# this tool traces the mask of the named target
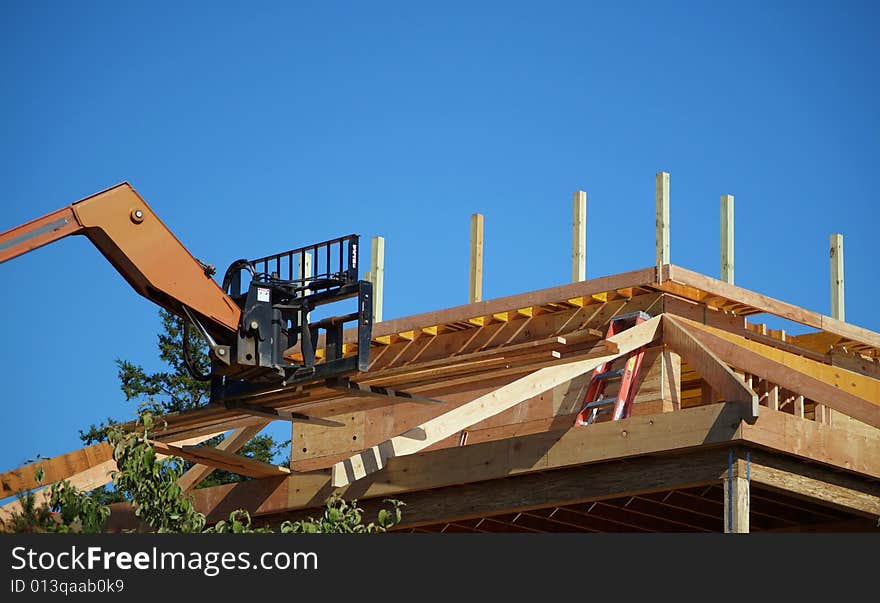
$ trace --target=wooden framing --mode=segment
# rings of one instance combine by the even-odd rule
[[[572,282],[578,282],[586,280],[586,236],[587,204],[587,192],[580,190],[576,190],[573,195],[572,241]]]
[[[841,321],[845,321],[844,286],[844,268],[843,235],[838,233],[830,235],[830,276],[831,306],[831,316],[836,319]]]
[[[476,213],[471,215],[470,238],[469,290],[469,303],[474,303],[482,300],[483,249],[484,243],[483,235],[484,231],[484,218],[482,214]]]
[[[268,421],[255,425],[241,428],[234,431],[225,437],[216,447],[216,449],[230,453],[235,453],[251,439],[259,433],[263,428],[269,424]],[[196,464],[184,473],[178,481],[178,483],[184,492],[188,492],[205,479],[214,471],[215,467],[203,464]]]
[[[618,347],[618,353],[540,369],[533,373],[439,416],[333,466],[333,487],[341,487],[383,468],[389,458],[413,453],[428,447],[472,425],[499,413],[533,396],[590,371],[652,341],[657,336],[661,317],[656,317],[608,339]]]
[[[758,398],[754,391],[747,385],[743,378],[733,371],[711,351],[686,330],[678,320],[668,315],[663,314],[663,340],[685,358],[691,365],[695,366],[706,382],[727,401],[736,401],[743,405],[744,417],[753,422],[758,416]]]
[[[212,521],[241,506],[267,522],[315,511],[333,491],[370,507],[388,496],[406,501],[405,526],[411,529],[477,531],[723,531],[737,532],[802,529],[863,529],[880,512],[880,334],[665,263],[652,268],[376,323],[369,370],[340,381],[322,381],[264,390],[230,402],[168,417],[164,431],[154,432],[157,450],[198,463],[179,482]],[[593,367],[650,342],[631,418],[573,427]],[[67,479],[86,489],[106,483],[115,466],[105,444],[42,461],[48,481]],[[290,469],[254,461],[234,453],[272,420],[296,421]],[[767,312],[819,330],[794,337],[747,321],[748,316]],[[647,311],[655,318],[608,340],[601,339],[611,318],[634,311]],[[240,484],[194,489],[216,467],[255,478]],[[35,486],[34,465],[1,475],[4,492]],[[225,440],[213,450],[191,444],[231,430]],[[668,203],[668,184],[658,174],[658,195]]]
[[[587,429],[571,429],[413,454],[390,459],[384,472],[336,490],[325,473],[296,474],[289,477],[208,488],[194,492],[197,507],[215,521],[241,505],[256,515],[264,516],[317,507],[332,491],[363,501],[393,497],[406,501],[414,509],[404,515],[415,521],[423,502],[433,497],[436,488],[454,487],[458,484],[496,484],[501,488],[515,476],[529,476],[528,487],[515,490],[520,497],[552,493],[560,498],[535,500],[532,504],[562,503],[570,494],[557,492],[549,472],[567,468],[590,467],[574,474],[582,481],[595,473],[602,463],[626,461],[607,475],[612,482],[615,475],[625,487],[610,490],[608,484],[583,496],[588,499],[714,482],[720,488],[728,470],[730,450],[735,447],[735,478],[747,475],[741,446],[753,446],[751,462],[752,480],[779,490],[786,490],[869,518],[880,513],[880,483],[876,478],[860,479],[823,466],[844,466],[851,455],[870,456],[880,450],[879,442],[851,441],[851,451],[826,448],[819,457],[810,456],[812,433],[788,430],[784,441],[771,442],[739,419],[741,408],[734,402],[592,425]],[[688,464],[682,456],[670,457],[670,472],[682,478],[677,484],[662,472],[646,471],[641,462],[658,454],[689,454],[693,452],[711,454],[712,468],[699,479],[688,477]],[[503,501],[485,497],[486,507],[474,508],[474,515],[505,508]],[[784,422],[804,421],[777,411],[762,414],[757,425],[771,417]],[[785,456],[790,448],[799,449],[810,464]],[[633,474],[643,476],[626,483],[624,467],[633,467]],[[444,507],[455,499],[442,497],[438,505]],[[478,504],[473,497],[460,504]],[[425,517],[426,522],[439,518]]]
[[[709,348],[725,361],[752,374],[761,376],[779,385],[815,400],[821,400],[823,404],[874,427],[880,428],[880,381],[838,367],[834,367],[734,335],[724,331],[679,318],[674,320],[683,323],[691,335]]]
[[[670,174],[666,172],[657,172],[655,180],[656,222],[656,265],[661,266],[670,263]]]
[[[374,323],[381,322],[383,317],[384,289],[385,257],[385,242],[384,237],[377,236],[372,238],[371,243],[371,256],[370,281],[373,285],[373,319]]]
[[[720,270],[721,280],[730,284],[734,284],[734,195],[721,195],[720,203],[721,207],[720,234]]]

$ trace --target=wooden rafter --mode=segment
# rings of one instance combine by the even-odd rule
[[[420,451],[447,437],[516,405],[523,401],[592,370],[601,364],[615,359],[654,340],[658,334],[661,318],[658,316],[608,339],[618,347],[618,352],[614,354],[543,368],[443,414],[334,465],[332,469],[334,486],[341,487],[383,468],[388,459]]]

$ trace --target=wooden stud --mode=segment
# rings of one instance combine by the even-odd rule
[[[816,404],[814,409],[815,415],[814,415],[816,423],[827,425],[832,425],[831,413],[831,409],[825,405],[821,404]]]
[[[474,303],[482,300],[483,253],[484,241],[484,218],[482,214],[476,213],[471,215],[470,256],[469,295],[469,303]]]
[[[720,241],[721,248],[720,253],[720,266],[721,280],[731,284],[734,284],[734,195],[721,195],[721,218]]]
[[[656,263],[659,267],[670,262],[670,174],[666,172],[657,172],[655,182],[656,218]]]
[[[793,412],[794,416],[801,418],[804,418],[804,395],[796,395],[794,399]]]
[[[585,191],[578,190],[573,193],[573,220],[572,267],[572,282],[578,282],[586,280],[586,221],[587,195]]]
[[[831,297],[831,316],[836,319],[841,321],[845,321],[844,293],[844,276],[843,235],[838,233],[830,235],[830,263]]]
[[[383,313],[383,304],[384,274],[385,242],[384,237],[377,236],[372,238],[371,245],[371,263],[370,276],[373,287],[373,322],[377,323],[382,321]]]

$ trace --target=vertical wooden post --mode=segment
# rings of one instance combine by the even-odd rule
[[[831,409],[824,405],[820,404],[816,404],[814,410],[815,414],[814,418],[816,423],[828,425],[832,425]]]
[[[734,195],[721,195],[721,219],[720,242],[721,247],[720,252],[720,265],[721,280],[733,284],[734,282]]]
[[[749,482],[744,476],[724,477],[724,533],[749,533],[749,507],[750,503],[749,488]]]
[[[657,172],[655,182],[656,214],[656,264],[659,266],[670,263],[670,238],[669,231],[670,227],[669,223],[670,213],[669,209],[670,189],[670,174],[666,172]]]
[[[587,195],[585,191],[578,190],[573,193],[573,223],[572,264],[572,282],[578,282],[586,280],[586,219]]]
[[[831,316],[836,319],[843,321],[845,320],[844,300],[844,273],[843,250],[843,235],[838,233],[830,235],[830,269],[831,291]]]
[[[384,254],[385,244],[384,237],[376,236],[371,240],[371,268],[369,273],[370,281],[373,285],[373,323],[382,322],[383,304],[384,270]]]
[[[767,383],[765,381],[767,389],[767,405],[769,409],[775,410],[779,410],[779,389],[778,385]]]
[[[795,417],[804,418],[804,395],[796,395],[794,399],[793,413]]]
[[[469,295],[469,303],[473,303],[482,300],[483,253],[483,248],[484,218],[482,214],[476,213],[471,215],[470,254]]]

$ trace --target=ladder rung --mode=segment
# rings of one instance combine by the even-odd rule
[[[589,403],[584,406],[584,409],[593,408],[601,406],[604,406],[616,403],[619,399],[616,397],[606,397]]]
[[[625,368],[622,368],[604,372],[594,376],[593,379],[596,380],[601,379],[616,378],[622,376],[625,371]]]

